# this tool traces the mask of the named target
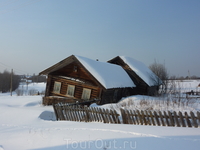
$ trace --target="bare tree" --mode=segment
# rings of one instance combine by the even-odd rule
[[[161,85],[159,91],[160,94],[164,94],[167,93],[168,82],[169,76],[167,68],[166,69],[165,64],[156,63],[158,62],[155,59],[154,63],[149,66],[149,67],[151,70],[157,77],[152,77],[153,81],[154,79],[155,85],[159,85],[157,86]]]
[[[9,92],[10,91],[11,81],[11,73],[6,70],[2,73],[0,73],[0,92],[5,93],[5,92]],[[17,89],[19,85],[20,81],[20,78],[17,74],[16,76],[13,72],[12,77],[12,89],[13,91]]]

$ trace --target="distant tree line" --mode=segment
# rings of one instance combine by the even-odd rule
[[[46,76],[42,76],[33,74],[32,76],[28,76],[24,75],[21,76],[22,79],[30,80],[35,83],[46,82]]]
[[[193,80],[198,79],[200,79],[200,77],[194,75],[192,76],[185,76],[187,77],[182,76],[178,77],[176,76],[172,76],[171,75],[170,80],[186,80],[195,79]]]
[[[15,91],[18,87],[20,83],[20,77],[19,75],[15,75],[15,74],[10,72],[6,70],[2,73],[0,73],[0,92],[5,93],[10,91],[11,89],[11,74],[12,76],[12,91]]]

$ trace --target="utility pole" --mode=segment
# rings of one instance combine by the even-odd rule
[[[13,68],[11,71],[11,78],[10,91],[12,97],[12,88],[13,76]]]

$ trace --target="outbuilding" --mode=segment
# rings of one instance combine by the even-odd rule
[[[137,94],[142,95],[155,95],[158,93],[159,87],[162,83],[161,79],[157,76],[143,63],[130,57],[124,56],[118,56],[108,61],[109,63],[118,65],[122,67],[127,73],[135,84],[137,88]]]

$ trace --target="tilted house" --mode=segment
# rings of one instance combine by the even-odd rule
[[[48,75],[46,89],[45,97],[43,99],[43,105],[51,105],[52,103],[63,102],[70,103],[74,103],[78,101],[84,101],[96,99],[99,99],[101,104],[117,102],[123,97],[135,94],[134,91],[135,85],[124,69],[120,66],[113,64],[93,60],[83,57],[73,55],[69,57],[48,68],[40,73],[40,75]]]
[[[110,63],[118,65],[124,68],[124,69],[128,74],[132,80],[135,84],[137,88],[137,94],[144,95],[154,95],[158,92],[159,88],[159,87],[162,83],[162,82],[147,66],[141,62],[129,57],[123,56],[118,56],[108,61]]]

